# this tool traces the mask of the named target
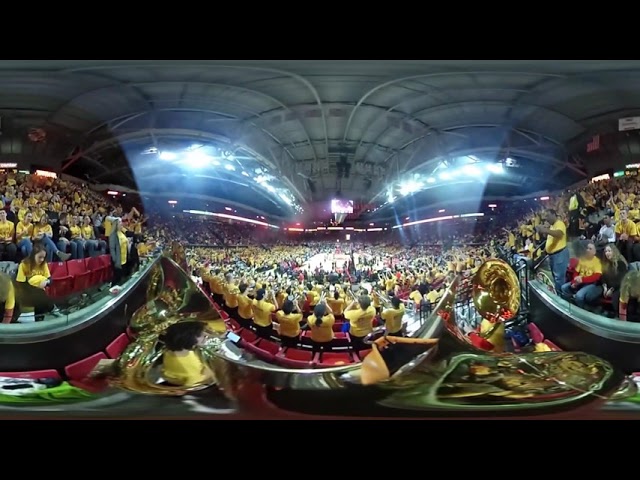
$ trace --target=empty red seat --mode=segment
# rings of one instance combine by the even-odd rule
[[[48,264],[52,282],[47,289],[48,295],[55,298],[66,296],[72,293],[73,287],[73,277],[68,272],[66,262],[52,262]]]
[[[117,337],[107,346],[105,350],[108,357],[114,359],[118,357],[124,350],[130,342],[130,341],[126,333],[122,333]]]
[[[87,270],[84,259],[76,259],[72,260],[67,260],[67,267],[68,273],[73,279],[73,292],[78,293],[87,290],[91,285],[91,272]]]
[[[100,261],[99,257],[89,257],[85,259],[85,264],[87,269],[90,273],[90,282],[91,286],[98,285],[107,281],[108,267],[104,266]]]
[[[20,372],[0,372],[0,377],[23,378],[36,380],[45,378],[60,379],[59,373],[55,370],[51,369],[45,370],[32,371]]]
[[[314,364],[312,351],[288,348],[284,353],[278,354],[275,358],[276,362],[281,365],[288,368],[312,368]]]
[[[107,255],[101,255],[95,258],[99,259],[101,265],[105,268],[104,273],[105,271],[105,276],[101,282],[106,282],[111,281],[113,275],[113,271],[112,260],[110,255],[106,254]]]
[[[255,343],[258,338],[256,334],[250,330],[246,329],[243,329],[240,333],[241,336],[244,341],[244,342],[251,343]]]
[[[314,359],[315,362],[317,362],[318,366],[330,367],[332,366],[347,365],[353,363],[353,359],[350,353],[344,352],[345,353],[339,352],[340,353],[332,352],[320,352]]]
[[[99,352],[91,356],[78,361],[65,367],[65,374],[72,380],[83,380],[88,376],[100,360],[107,359],[107,356],[103,352]]]
[[[231,329],[232,330],[237,332],[243,329],[243,328],[235,319],[231,318],[228,319],[228,324]]]
[[[273,361],[274,355],[269,351],[259,347],[258,345],[251,343],[244,343],[243,346],[247,352],[249,352],[253,354],[257,357],[261,359],[269,362]]]
[[[278,344],[274,342],[264,339],[262,339],[257,343],[260,348],[269,352],[274,355],[275,355],[281,350],[281,346]]]

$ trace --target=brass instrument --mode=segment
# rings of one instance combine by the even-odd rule
[[[209,318],[213,331],[203,356],[215,373],[218,386],[241,405],[255,405],[257,397],[264,398],[268,404],[295,411],[338,415],[400,417],[439,416],[486,412],[489,416],[539,412],[548,409],[569,409],[610,398],[617,393],[625,378],[607,362],[588,354],[572,352],[552,352],[498,355],[476,349],[457,326],[455,305],[461,284],[460,275],[454,280],[429,318],[411,339],[378,339],[362,363],[324,368],[306,369],[285,368],[262,361],[256,362],[250,354],[231,340],[222,338],[226,325],[203,305],[194,306],[196,295],[185,295],[190,279],[183,273],[184,282],[178,289],[177,302],[166,306],[164,315],[147,310],[146,314],[157,318],[144,324],[148,326],[117,361],[120,374],[113,384],[132,391],[173,395],[184,393],[186,389],[154,385],[153,371],[161,357],[160,324]],[[507,312],[516,313],[519,300],[514,299],[517,284],[500,262],[490,261],[474,280],[478,310],[500,323]],[[175,278],[176,263],[164,258],[161,264],[165,278]],[[395,348],[395,357],[404,360],[392,369],[385,363],[385,354]],[[318,389],[323,391],[322,399],[333,398],[331,402],[319,400]],[[354,292],[347,288],[346,294],[355,300]]]
[[[349,287],[344,289],[345,293],[345,296],[350,298],[350,300],[357,303],[358,301],[358,299],[352,289],[350,285]]]
[[[382,305],[391,305],[391,300],[386,294],[381,292],[380,290],[374,289],[371,294],[375,294],[379,299]]]
[[[520,304],[520,290],[518,278],[512,268],[505,261],[497,259],[490,259],[481,266],[472,279],[473,293],[473,302],[478,312],[485,318],[492,319],[511,318],[517,314]]]
[[[167,257],[161,257],[152,268],[147,289],[147,302],[133,314],[130,323],[131,327],[137,334],[136,340],[129,345],[115,362],[116,375],[109,380],[112,385],[123,389],[140,393],[168,395],[181,395],[191,391],[209,387],[214,384],[197,385],[186,388],[176,386],[160,385],[156,382],[161,375],[159,369],[164,351],[164,346],[161,338],[164,331],[174,323],[188,321],[200,321],[206,324],[209,337],[208,347],[198,352],[214,371],[220,371],[220,365],[212,365],[220,360],[214,360],[209,350],[219,343],[226,330],[225,324],[206,296],[183,270],[174,261]]]
[[[518,278],[509,264],[502,260],[496,259],[489,259],[478,270],[471,281],[473,302],[477,311],[484,320],[481,325],[481,336],[494,346],[496,353],[500,353],[504,349],[505,321],[516,316],[520,306],[520,288]]]

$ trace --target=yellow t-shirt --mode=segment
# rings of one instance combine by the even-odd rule
[[[275,312],[276,308],[273,304],[264,300],[253,300],[252,308],[254,320],[254,324],[258,326],[266,327],[272,324],[271,315],[272,312]]]
[[[245,294],[237,294],[238,311],[238,315],[242,318],[246,320],[250,320],[253,316],[252,309],[252,300]]]
[[[332,341],[334,337],[333,328],[332,328],[335,322],[335,318],[333,314],[327,314],[322,317],[322,323],[318,326],[316,323],[316,317],[312,313],[307,320],[311,334],[311,338],[314,342],[323,343]]]
[[[82,230],[80,226],[76,225],[69,227],[70,232],[72,240],[73,239],[80,239],[82,236]]]
[[[576,268],[576,272],[579,276],[584,277],[588,277],[595,274],[602,274],[602,267],[600,259],[597,257],[593,257],[592,259],[580,258],[578,264]]]
[[[615,232],[617,235],[626,234],[630,237],[633,237],[637,235],[637,231],[635,223],[628,219],[627,220],[618,222],[615,227]]]
[[[26,261],[22,261],[18,268],[16,280],[18,282],[27,282],[33,286],[38,286],[44,279],[48,279],[51,275],[46,261],[30,270]]]
[[[276,317],[280,326],[280,336],[285,337],[297,337],[300,333],[300,327],[299,323],[303,318],[302,313],[294,313],[286,314],[281,310],[279,310],[276,315]]]
[[[35,238],[42,234],[47,234],[48,236],[52,236],[52,228],[50,224],[42,225],[43,224],[38,224],[33,226],[32,239],[37,239]]]
[[[441,296],[440,292],[437,290],[432,290],[428,292],[427,297],[427,298],[431,304],[435,304],[440,296]]]
[[[203,382],[205,379],[205,366],[200,358],[195,351],[190,351],[187,355],[183,356],[176,355],[176,353],[171,351],[165,351],[163,355],[163,362],[162,375],[164,379],[173,384],[186,387],[191,387]]]
[[[566,247],[567,238],[566,233],[566,227],[563,221],[558,218],[554,224],[550,228],[550,230],[554,230],[561,231],[563,235],[558,239],[554,238],[552,235],[548,235],[546,240],[545,249],[548,254],[556,253],[560,251]]]
[[[15,229],[14,223],[8,220],[4,222],[0,222],[0,242],[4,242],[6,237],[11,237],[13,241],[13,236]]]
[[[16,240],[19,242],[25,238],[30,239],[33,233],[33,224],[31,223],[26,227],[23,222],[18,222],[16,229]]]
[[[122,265],[126,264],[127,260],[128,252],[128,240],[127,238],[122,232],[118,232],[117,234],[120,247],[121,257],[121,263]]]
[[[381,314],[381,317],[385,322],[386,329],[387,333],[395,333],[399,332],[402,328],[402,320],[405,313],[405,306],[401,303],[398,309],[389,308],[384,310]]]
[[[357,337],[363,337],[369,334],[373,329],[372,322],[375,316],[375,308],[371,305],[364,311],[359,308],[347,311],[344,314],[345,318],[350,321],[350,335]]]
[[[87,239],[92,239],[94,232],[93,226],[91,225],[86,225],[81,227],[81,233],[83,238],[89,240]],[[145,244],[140,244],[143,245]]]
[[[341,298],[337,299],[333,298],[328,298],[327,303],[334,315],[339,316],[337,315],[342,315],[345,307],[345,300]]]
[[[110,236],[112,228],[112,221],[108,220],[105,218],[103,222],[103,226],[105,230],[105,236],[108,237]]]
[[[420,304],[422,300],[422,295],[419,290],[414,290],[409,294],[409,298],[417,304]]]
[[[238,299],[239,289],[237,285],[233,284],[227,284],[226,291],[224,297],[226,305],[230,308],[234,308],[238,307]]]

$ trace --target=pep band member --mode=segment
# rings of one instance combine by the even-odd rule
[[[375,308],[371,305],[371,301],[370,297],[366,295],[361,295],[357,302],[352,302],[344,313],[344,317],[350,322],[350,328],[349,332],[353,349],[357,351],[368,348],[364,343],[364,338],[373,331],[373,320],[376,314]]]
[[[313,314],[309,316],[307,320],[311,333],[311,338],[314,352],[320,351],[333,340],[334,336],[333,330],[333,326],[335,322],[335,318],[333,314],[326,303],[323,301],[315,305]]]
[[[184,387],[190,387],[214,381],[213,372],[205,365],[201,358],[196,352],[196,348],[202,345],[205,339],[205,324],[201,322],[182,322],[171,325],[167,330],[164,339],[166,350],[163,355],[162,377],[173,385]]]
[[[401,300],[395,296],[391,298],[391,308],[387,308],[382,312],[381,317],[385,322],[385,326],[387,335],[398,336],[403,337],[403,326],[402,322],[405,312],[405,307]]]

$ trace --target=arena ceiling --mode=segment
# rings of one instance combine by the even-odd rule
[[[411,196],[418,203],[423,192],[448,186],[439,176],[448,167],[452,173],[471,162],[509,162],[505,172],[468,180],[499,186],[517,195],[544,189],[556,190],[590,175],[570,147],[585,142],[603,125],[640,112],[640,63],[636,61],[375,61],[0,61],[0,154],[4,159],[12,156],[59,161],[64,172],[99,182],[147,189],[160,185],[177,188],[185,195],[196,189],[278,216],[291,215],[295,206],[340,195],[356,200],[381,204],[410,179],[421,184]],[[182,180],[176,166],[156,158],[168,144],[183,151],[204,146],[223,150],[234,170],[209,164],[196,185]],[[46,141],[28,142],[26,132],[37,127],[46,131]],[[265,192],[266,181],[256,182],[258,167],[274,187]]]

